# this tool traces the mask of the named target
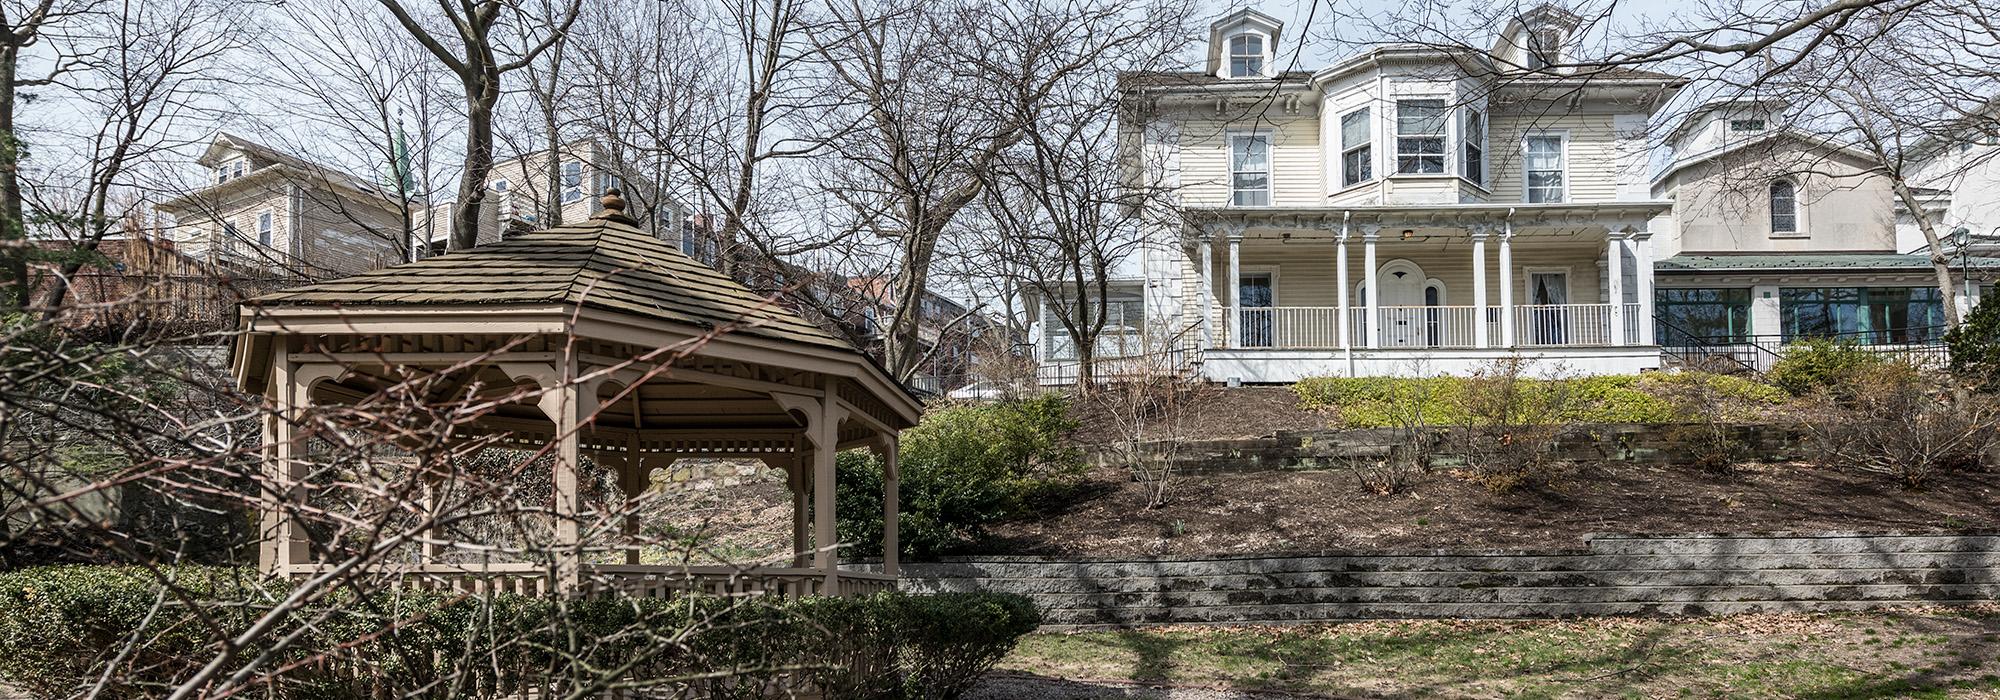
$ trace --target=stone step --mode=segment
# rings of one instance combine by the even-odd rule
[[[1635,587],[1397,588],[1310,588],[1258,591],[1228,591],[1092,594],[1038,594],[1029,596],[1038,607],[1050,612],[1083,609],[1213,608],[1218,607],[1284,605],[1460,604],[1493,604],[1540,606],[1556,610],[1580,604],[1633,603],[1696,603],[1780,600],[1801,602],[1818,601],[1910,601],[1992,599],[2000,595],[2000,585],[1879,585]]]
[[[1958,553],[2000,551],[2000,535],[1872,535],[1855,533],[1805,536],[1763,537],[1732,535],[1700,536],[1677,535],[1668,537],[1597,536],[1588,538],[1588,549],[1595,554],[1679,555],[1772,554]]]
[[[1767,569],[1881,569],[2000,568],[2000,552],[1990,551],[1922,552],[1710,554],[1608,554],[1387,555],[1187,560],[1110,561],[1006,560],[931,562],[905,566],[907,576],[922,578],[1161,578],[1308,572],[1557,572]]]
[[[1840,612],[1911,606],[1959,606],[1989,604],[1989,599],[1954,600],[1796,601],[1771,600],[1763,601],[1653,603],[1589,603],[1555,607],[1543,605],[1476,603],[1444,604],[1430,603],[1260,605],[1195,608],[1124,608],[1056,611],[1045,616],[1045,629],[1053,630],[1167,624],[1307,623],[1343,620],[1389,619],[1538,619],[1598,616],[1682,616],[1727,615],[1767,612]]]
[[[1000,590],[1025,594],[1187,592],[1200,591],[1276,591],[1300,588],[1363,587],[1403,588],[1592,587],[1642,586],[1813,585],[1901,584],[1912,585],[1967,584],[2000,584],[2000,568],[1877,569],[1749,569],[1682,571],[1508,572],[1302,572],[1194,577],[1143,577],[1083,579],[1052,577],[994,578],[919,578],[910,570],[904,570],[904,587],[911,590],[938,591]]]

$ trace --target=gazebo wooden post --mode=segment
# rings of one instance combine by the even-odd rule
[[[826,580],[823,594],[833,596],[840,595],[837,550],[838,540],[836,510],[836,463],[838,448],[838,426],[842,418],[841,411],[835,404],[833,381],[824,383],[825,392],[818,400],[818,413],[809,423],[808,428],[814,448],[812,455],[814,535],[814,567],[824,573]]]
[[[270,381],[276,401],[273,411],[265,417],[263,433],[263,471],[268,484],[274,485],[265,510],[260,517],[260,569],[268,574],[284,575],[291,559],[290,545],[294,528],[293,515],[289,505],[294,498],[296,485],[291,480],[291,422],[294,416],[292,383],[294,374],[287,350],[281,347],[274,351]]]
[[[792,567],[803,568],[810,565],[810,549],[807,494],[809,481],[808,472],[812,463],[810,448],[806,447],[806,438],[802,435],[795,440],[794,452],[789,456],[790,463],[787,472],[787,483],[791,494],[792,512]]]
[[[553,554],[555,569],[554,587],[558,593],[575,594],[581,589],[581,560],[578,517],[581,511],[578,490],[578,472],[580,459],[579,424],[581,411],[574,358],[560,360],[561,366],[535,366],[528,372],[534,375],[543,392],[537,404],[553,424],[556,447],[552,477],[555,523]]]
[[[636,500],[644,494],[647,484],[646,476],[648,471],[644,466],[640,443],[637,390],[634,394],[635,428],[628,441],[626,453],[619,475],[619,483],[624,496],[624,514],[621,531],[624,537],[625,564],[641,564],[641,552],[635,540],[639,524],[636,508]]]
[[[884,499],[882,545],[882,570],[885,575],[894,576],[898,574],[899,564],[899,439],[894,433],[885,433],[880,438],[880,448],[884,466],[884,482],[883,493]]]

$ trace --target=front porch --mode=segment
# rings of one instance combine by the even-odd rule
[[[1193,322],[1199,325],[1202,376],[1222,382],[1277,383],[1313,376],[1387,376],[1432,373],[1462,374],[1496,360],[1522,356],[1588,374],[1630,374],[1660,366],[1652,322],[1653,279],[1642,209],[1626,208],[1615,218],[1575,211],[1550,211],[1518,218],[1488,218],[1476,214],[1344,213],[1333,225],[1314,217],[1286,219],[1266,213],[1233,211],[1231,220],[1208,227],[1192,246],[1195,259]]]

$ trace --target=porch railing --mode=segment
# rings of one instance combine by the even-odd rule
[[[1506,347],[1502,337],[1502,306],[1385,306],[1376,308],[1382,349]],[[1244,307],[1238,317],[1228,308],[1222,309],[1225,347],[1283,349],[1340,349],[1340,307]],[[1517,305],[1513,309],[1516,346],[1603,346],[1612,344],[1612,304]],[[1350,307],[1346,320],[1351,341],[1354,348],[1370,348],[1367,307]],[[1642,344],[1640,304],[1624,304],[1624,344]]]
[[[659,598],[695,593],[723,596],[773,595],[787,597],[830,594],[828,571],[812,568],[651,565],[641,564],[582,564],[585,594]],[[442,590],[473,594],[506,593],[543,596],[555,590],[548,565],[524,562],[477,564],[403,564],[372,567],[360,575],[390,576],[397,587],[420,590]],[[874,572],[840,570],[833,576],[834,594],[846,596],[866,595],[896,588],[896,577]],[[295,579],[313,575],[325,570],[321,564],[294,565],[289,572]]]

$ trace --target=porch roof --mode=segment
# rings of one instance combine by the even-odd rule
[[[1415,226],[1497,226],[1510,222],[1518,227],[1606,225],[1643,230],[1648,219],[1671,210],[1674,203],[1668,199],[1579,203],[1485,203],[1294,207],[1184,206],[1191,219],[1207,227],[1221,229],[1248,226],[1338,231],[1343,222],[1352,225]]]
[[[1656,270],[1657,274],[1697,274],[1705,272],[1790,271],[1861,271],[1872,270],[1923,271],[1931,268],[1931,259],[1924,255],[1868,253],[1821,253],[1817,254],[1777,254],[1677,255],[1657,261]],[[2000,258],[1973,257],[1964,263],[1972,268],[1986,270],[2000,269]],[[1953,268],[1959,267],[1959,261],[1953,260]]]

